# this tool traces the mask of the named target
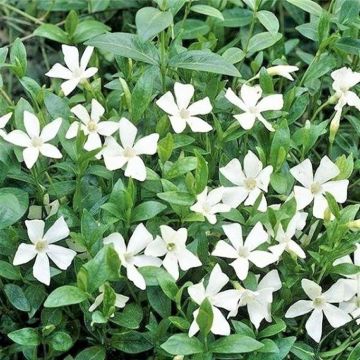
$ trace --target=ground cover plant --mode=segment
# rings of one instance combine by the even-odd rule
[[[360,2],[356,0],[313,1],[309,0],[155,0],[0,0],[0,108],[0,359],[93,359],[205,359],[297,360],[326,359],[356,360],[360,358],[360,270],[359,219],[360,53]]]

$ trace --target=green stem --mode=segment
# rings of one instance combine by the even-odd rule
[[[37,24],[42,25],[43,23],[44,22],[34,17],[19,9],[13,6],[3,2],[1,4],[0,2],[0,7],[3,7],[16,13],[17,13],[30,20]]]
[[[329,99],[325,102],[319,107],[317,109],[314,113],[310,120],[310,122],[313,122],[318,114],[328,105],[330,104],[330,100]]]

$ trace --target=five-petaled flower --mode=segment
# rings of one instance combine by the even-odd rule
[[[224,225],[222,227],[231,244],[231,245],[223,240],[218,241],[212,253],[213,256],[235,259],[230,265],[235,271],[237,276],[240,280],[244,280],[247,277],[250,263],[255,264],[258,268],[263,268],[277,261],[278,257],[269,252],[261,250],[256,250],[259,246],[267,242],[268,238],[268,234],[264,229],[261,223],[259,222],[252,228],[244,243],[242,233],[242,229],[241,225],[236,223],[232,224]]]
[[[26,149],[23,150],[23,158],[27,167],[30,169],[36,162],[40,154],[46,157],[58,159],[62,157],[61,153],[54,145],[47,143],[51,140],[54,139],[58,132],[62,122],[62,118],[58,118],[49,123],[40,131],[40,124],[38,118],[33,114],[27,111],[24,111],[24,124],[26,132],[17,129],[12,131],[4,137],[6,141]]]
[[[54,78],[58,78],[67,80],[61,84],[61,88],[65,96],[69,95],[76,87],[79,83],[80,84],[94,75],[98,70],[96,67],[91,67],[86,69],[89,62],[94,49],[93,47],[88,46],[85,50],[80,61],[79,58],[79,53],[78,49],[74,46],[62,45],[62,51],[64,55],[64,60],[67,68],[61,64],[57,63],[44,75]]]
[[[54,243],[67,238],[70,232],[68,227],[63,217],[60,217],[44,234],[45,222],[41,220],[27,220],[25,223],[31,244],[23,243],[20,244],[16,252],[13,262],[14,265],[20,265],[28,262],[36,257],[33,269],[33,274],[35,278],[46,285],[50,285],[50,269],[49,258],[62,270],[66,270],[70,265],[73,259],[76,255],[76,252],[70,249],[58,245],[54,245]]]
[[[164,111],[168,114],[173,130],[177,133],[182,133],[188,124],[193,132],[208,132],[213,129],[209,124],[196,115],[206,115],[212,111],[212,106],[208,97],[201,100],[197,101],[190,105],[190,101],[194,94],[194,87],[190,84],[183,84],[176,82],[174,86],[174,90],[176,101],[175,100],[173,94],[169,91],[156,101],[156,104]]]
[[[243,111],[243,113],[234,115],[234,117],[246,131],[253,127],[256,120],[260,121],[269,131],[275,131],[272,125],[263,117],[262,112],[272,110],[281,110],[283,106],[283,96],[280,94],[275,94],[267,96],[262,99],[262,89],[257,85],[253,87],[244,84],[241,88],[240,92],[241,98],[238,97],[231,88],[228,88],[225,95],[226,99]]]
[[[308,158],[298,165],[292,168],[290,172],[296,180],[304,186],[294,186],[294,190],[295,198],[297,203],[298,209],[303,209],[314,200],[313,211],[313,215],[317,218],[323,219],[328,208],[328,204],[325,196],[326,192],[330,193],[338,203],[344,203],[347,198],[347,190],[349,182],[348,180],[337,180],[329,181],[339,175],[340,171],[336,164],[335,164],[325,155],[321,160],[319,166],[314,175],[311,161]]]
[[[119,123],[119,132],[121,145],[111,136],[106,138],[105,145],[102,152],[106,168],[109,170],[113,170],[125,167],[126,165],[125,176],[133,178],[143,182],[146,178],[146,168],[144,163],[140,156],[141,155],[152,155],[156,153],[159,134],[155,133],[151,134],[140,139],[135,142],[135,140],[137,133],[137,129],[127,118],[122,118]]]
[[[179,230],[175,230],[168,226],[164,225],[160,226],[161,236],[157,236],[154,241],[149,244],[145,250],[145,255],[148,255],[156,257],[160,257],[165,255],[165,257],[162,261],[162,264],[166,270],[170,273],[175,280],[178,280],[179,276],[179,266],[182,271],[186,271],[192,268],[201,266],[202,264],[198,258],[190,251],[186,248],[187,232],[187,228],[180,228]]]
[[[244,206],[253,205],[261,194],[261,199],[257,210],[264,212],[267,208],[267,203],[263,193],[268,191],[268,187],[273,169],[274,168],[270,165],[264,168],[261,162],[253,152],[249,150],[244,159],[244,171],[238,158],[232,160],[224,167],[220,168],[220,173],[235,186],[231,187],[224,187],[223,202],[233,208],[237,207],[245,200]]]

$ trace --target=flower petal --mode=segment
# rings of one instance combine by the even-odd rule
[[[212,110],[212,106],[208,97],[207,97],[203,99],[195,102],[189,106],[187,110],[189,111],[191,116],[200,115],[204,115],[210,113]]]
[[[324,196],[319,194],[314,197],[313,214],[315,217],[320,219],[324,219],[325,213],[329,206],[328,207],[328,203],[325,197]]]
[[[317,342],[319,342],[321,338],[322,334],[323,313],[321,310],[314,309],[314,310],[311,314],[305,325],[307,332],[310,337]]]
[[[98,133],[90,133],[88,136],[87,140],[84,145],[84,149],[88,151],[91,151],[102,147],[101,139]]]
[[[247,108],[243,101],[239,98],[231,88],[226,89],[225,98],[234,105],[246,112],[247,110]]]
[[[12,115],[12,112],[8,113],[0,117],[0,128],[4,128],[10,119]]]
[[[49,260],[46,254],[47,253],[42,252],[37,254],[35,262],[33,268],[33,276],[42,283],[46,284],[44,285],[49,285],[50,283],[50,269]]]
[[[13,265],[19,265],[24,264],[30,261],[37,255],[37,251],[35,250],[35,246],[32,244],[21,243],[18,248],[15,254],[13,261]]]
[[[322,187],[323,191],[331,193],[334,197],[336,201],[340,203],[344,203],[346,201],[347,197],[347,189],[349,184],[349,180],[337,180],[335,181],[330,181],[322,185]]]
[[[320,164],[315,173],[314,177],[314,181],[323,184],[337,176],[340,172],[340,171],[336,164],[331,161],[327,156],[325,156],[321,159]]]
[[[256,119],[256,115],[251,113],[245,112],[241,114],[234,115],[234,117],[239,123],[243,129],[247,130],[251,129],[254,125]]]
[[[146,289],[146,285],[145,280],[141,273],[137,270],[135,266],[129,264],[127,267],[127,275],[128,279],[134,283],[134,285],[138,287],[139,289],[144,290]]]
[[[297,210],[300,210],[304,208],[308,205],[313,201],[314,197],[313,193],[307,188],[298,186],[294,186],[294,195],[297,205]]]
[[[62,119],[61,118],[57,118],[48,124],[42,129],[40,138],[45,142],[47,142],[53,139],[57,134],[59,130],[62,123]]]
[[[39,149],[34,147],[29,147],[23,150],[23,158],[26,165],[28,169],[31,169],[37,160],[39,156]]]
[[[189,126],[193,132],[205,133],[210,131],[213,129],[211,125],[210,125],[199,117],[192,116],[186,121]]]
[[[233,268],[236,273],[237,277],[241,280],[243,280],[247,277],[249,268],[249,262],[247,258],[239,257],[229,265],[233,267]]]
[[[157,149],[157,145],[159,137],[159,134],[155,133],[152,134],[144,137],[140,139],[136,142],[134,146],[134,150],[136,151],[137,155],[147,154],[148,155],[152,155],[156,153]]]
[[[144,253],[148,256],[160,257],[165,255],[167,252],[166,242],[159,236],[158,236],[154,239],[156,240],[151,241],[147,246]]]
[[[60,240],[64,239],[68,237],[70,233],[70,231],[66,222],[63,216],[60,217],[60,218],[56,220],[52,226],[48,229],[44,236],[44,238],[49,244],[54,243]]]
[[[178,107],[175,102],[175,100],[173,94],[169,91],[156,101],[156,105],[160,107],[166,113],[175,116],[173,115],[178,115],[180,109]]]
[[[301,285],[304,291],[308,297],[312,300],[313,300],[317,297],[319,297],[322,293],[322,289],[319,285],[312,281],[307,279],[303,279],[301,282]]]
[[[133,124],[127,119],[123,117],[123,118],[120,119],[119,124],[119,129],[121,145],[125,148],[128,147],[132,148],[134,144],[137,133],[137,129],[135,125]]]
[[[244,173],[243,173],[241,164],[239,160],[234,158],[225,166],[219,169],[221,174],[228,180],[232,183],[239,186],[243,185],[243,180],[244,182],[245,177]]]
[[[243,247],[243,242],[242,229],[241,225],[237,223],[232,223],[234,224],[230,224],[224,225],[222,227],[224,232],[228,238],[235,249],[237,252],[242,245]]]
[[[324,311],[325,316],[333,328],[337,328],[342,326],[346,324],[347,322],[351,321],[351,317],[343,310],[331,304],[325,304],[323,311]]]
[[[40,152],[43,156],[57,159],[62,158],[62,154],[61,153],[54,145],[50,144],[43,144],[40,148]]]
[[[89,123],[90,119],[89,113],[88,112],[84,106],[80,104],[76,105],[77,106],[72,107],[70,111],[79,119],[86,125]]]
[[[111,136],[115,131],[119,129],[119,124],[118,122],[110,121],[102,121],[98,123],[97,127],[97,131],[100,135],[105,136]]]
[[[181,117],[177,115],[173,115],[175,116],[169,116],[169,119],[172,127],[175,132],[176,133],[180,133],[184,131],[186,127],[186,120]]]
[[[23,115],[24,117],[24,124],[26,131],[30,138],[37,137],[41,136],[40,135],[40,124],[38,119],[37,116],[32,113],[25,110]]]
[[[187,290],[191,298],[196,304],[201,305],[201,304],[204,300],[206,297],[206,293],[203,282],[201,281],[202,282],[189,286]]]
[[[238,256],[238,254],[236,250],[230,245],[224,241],[223,240],[219,240],[221,241],[218,241],[215,247],[215,248],[211,254],[213,256],[228,258],[232,259],[236,259]],[[227,225],[225,226],[240,225],[238,224],[232,224],[231,225]]]
[[[264,243],[268,240],[268,233],[264,230],[263,225],[259,222],[257,222],[248,235],[246,239],[244,244],[250,251],[255,249],[260,245]]]
[[[256,107],[260,112],[272,110],[281,110],[283,107],[283,95],[279,94],[273,94],[275,95],[270,95],[265,97],[258,103]]]
[[[272,253],[266,251],[258,250],[253,250],[249,255],[248,259],[259,268],[263,268],[277,261],[278,257]]]
[[[78,49],[74,46],[62,45],[62,51],[64,55],[64,60],[66,64],[67,67],[73,72],[78,69],[79,69],[80,65],[79,60],[79,53]]]
[[[293,177],[304,186],[307,188],[311,188],[310,187],[314,181],[313,176],[313,168],[310,160],[308,159],[307,159],[302,162],[296,166],[290,169],[290,172]]]
[[[88,45],[82,55],[80,62],[80,65],[81,69],[85,70],[89,62],[93,52],[94,48],[95,47],[89,46]]]
[[[163,265],[167,272],[176,280],[178,280],[179,276],[178,260],[174,253],[170,252],[168,252],[165,257],[163,261]]]
[[[72,78],[73,76],[73,72],[64,66],[58,63],[56,63],[45,75],[49,77],[56,78],[58,78],[68,80]]]
[[[236,186],[232,187],[225,187],[223,193],[222,202],[226,205],[232,208],[236,208],[245,200],[248,195],[248,191],[245,187],[239,186]]]
[[[76,88],[80,81],[76,78],[72,78],[62,83],[61,86],[60,86],[65,96],[67,96]]]
[[[189,84],[182,84],[178,82],[175,82],[174,87],[174,91],[177,105],[180,110],[183,109],[187,109],[189,105],[190,101],[194,94],[194,89],[193,85]]]
[[[98,123],[100,119],[104,114],[105,110],[103,106],[95,99],[92,99],[91,106],[91,119],[97,123]]]
[[[227,283],[229,279],[227,275],[223,273],[219,264],[216,264],[212,270],[211,272],[206,290],[206,293],[211,296],[216,294],[220,292],[220,291]]]
[[[256,178],[259,174],[262,169],[263,169],[263,165],[259,159],[253,152],[249,150],[244,159],[244,172],[247,178]]]
[[[153,239],[153,238],[152,234],[148,231],[144,225],[145,224],[139,223],[136,227],[130,239],[127,247],[127,251],[135,255],[139,253],[146,248],[148,244],[150,244]]]
[[[135,156],[129,160],[128,161],[125,172],[125,176],[128,177],[132,177],[132,178],[140,181],[144,181],[146,178],[146,168],[144,163],[140,157],[139,156]]]
[[[5,140],[15,145],[23,147],[30,147],[31,145],[31,140],[28,135],[24,132],[20,130],[13,130],[5,136]]]
[[[266,289],[267,288],[271,288],[274,292],[279,290],[282,286],[278,271],[276,270],[272,270],[265,275],[259,283],[258,286],[258,290]]]
[[[70,265],[72,261],[76,255],[76,251],[60,246],[52,244],[48,246],[47,254],[52,261],[62,270],[66,270]]]
[[[186,249],[185,249],[178,253],[177,255],[177,259],[181,270],[186,271],[192,268],[198,267],[202,265],[202,264],[198,257],[195,255],[190,251]]]
[[[76,137],[78,133],[80,124],[80,123],[76,121],[72,123],[71,124],[66,133],[65,137],[66,139],[70,139]]]
[[[245,84],[241,86],[240,94],[241,92],[241,97],[243,101],[247,107],[251,107],[255,106],[258,102],[262,95],[262,90],[260,86],[259,85],[251,86]]]
[[[104,245],[112,244],[114,247],[115,251],[119,254],[124,254],[126,251],[126,245],[123,236],[119,233],[113,233],[103,239],[103,240]]]
[[[286,318],[292,318],[303,315],[313,310],[313,306],[312,301],[308,300],[300,300],[290,306],[285,315]]]
[[[211,329],[211,332],[216,335],[221,335],[225,336],[230,335],[230,326],[224,316],[219,309],[213,306],[212,308],[213,314],[213,321]]]

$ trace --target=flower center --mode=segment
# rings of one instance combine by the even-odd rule
[[[89,132],[93,132],[96,131],[97,127],[97,123],[95,121],[91,120],[87,125],[87,129],[88,127]]]
[[[311,188],[310,189],[313,194],[318,194],[321,190],[321,186],[318,182],[314,182],[311,186]]]
[[[32,138],[32,146],[38,148],[42,146],[43,144],[43,140],[39,137],[36,137]]]
[[[167,249],[168,251],[172,251],[175,250],[176,245],[174,244],[176,243],[171,243],[173,242],[167,244]]]
[[[256,115],[258,112],[258,110],[256,106],[250,106],[248,110],[249,110],[250,113]]]
[[[360,297],[356,297],[355,299],[355,303],[356,307],[360,308]]]
[[[44,252],[42,251],[46,250],[48,243],[47,245],[47,241],[43,240],[40,240],[36,242],[35,247],[36,251],[39,252]]]
[[[78,68],[76,69],[71,73],[73,73],[73,77],[78,78],[82,77],[83,73],[82,69]]]
[[[205,213],[210,213],[211,211],[211,207],[206,201],[202,206],[204,214]]]
[[[129,147],[126,147],[124,150],[123,155],[124,157],[131,158],[136,156],[136,152],[133,148]]]
[[[180,111],[180,117],[186,120],[187,119],[190,117],[190,113],[187,109],[183,108]]]
[[[249,254],[249,251],[247,247],[243,246],[239,248],[238,253],[240,257],[247,258]]]
[[[257,184],[256,179],[252,178],[248,178],[243,182],[245,183],[245,187],[249,190],[251,190],[255,189],[255,188]]]
[[[320,297],[316,297],[313,301],[313,304],[315,308],[321,308],[325,303],[325,299],[323,297],[319,296]]]

